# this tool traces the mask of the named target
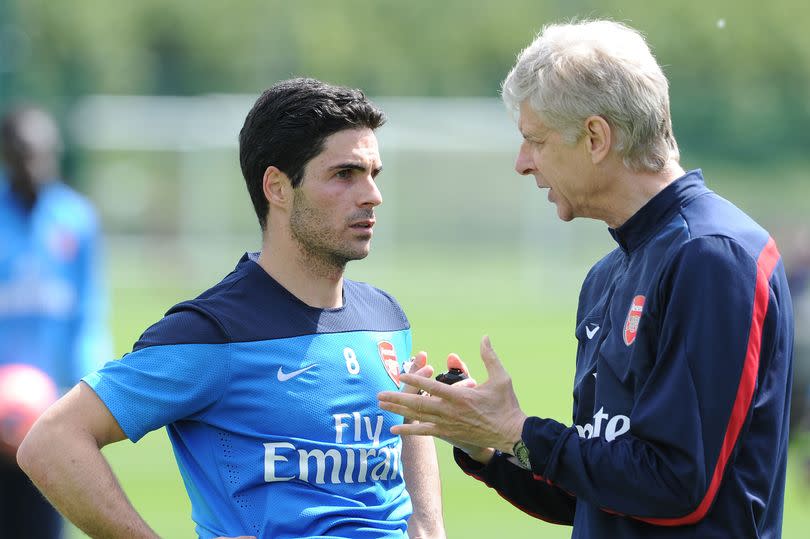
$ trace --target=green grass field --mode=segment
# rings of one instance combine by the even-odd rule
[[[351,278],[369,281],[396,294],[411,319],[415,350],[427,350],[434,364],[441,364],[445,355],[453,350],[463,355],[478,380],[485,378],[478,354],[480,337],[487,332],[512,377],[524,411],[570,423],[571,394],[575,350],[573,328],[578,287],[588,264],[559,267],[512,252],[419,252],[399,253],[383,250],[350,267]],[[126,441],[104,449],[133,504],[164,538],[194,537],[188,502],[163,429],[149,435],[136,445]],[[439,441],[446,527],[450,538],[569,538],[571,528],[551,525],[524,515],[495,493],[462,473],[452,462],[449,448]],[[172,303],[198,293],[202,289],[149,278],[146,285],[131,282],[124,288],[122,280],[114,277],[113,324],[117,354],[125,353],[143,329],[156,320]],[[791,459],[784,523],[784,538],[793,539],[805,538],[810,525],[810,514],[805,509],[810,498],[810,491],[802,484],[796,457]],[[235,260],[219,253],[215,267],[208,268],[213,276],[228,271]],[[72,529],[73,538],[84,536]]]

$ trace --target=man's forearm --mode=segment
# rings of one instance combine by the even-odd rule
[[[89,433],[70,429],[59,425],[57,421],[43,417],[34,427],[18,450],[18,463],[45,496],[61,513],[89,536],[95,538],[154,538],[158,537],[138,514],[126,497],[108,463],[100,451],[96,441]]]
[[[442,511],[441,484],[435,446],[432,437],[403,437],[403,448],[402,453],[403,473],[408,491],[411,497],[413,506],[413,513],[408,523],[408,536],[413,539],[420,538],[444,538],[445,534]]]

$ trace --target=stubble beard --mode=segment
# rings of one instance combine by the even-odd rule
[[[302,267],[319,275],[334,276],[342,275],[348,262],[352,260],[358,260],[366,257],[368,253],[351,249],[339,236],[339,232],[329,229],[327,224],[331,216],[327,212],[309,206],[303,194],[296,192],[290,219],[290,230],[292,237],[299,246],[299,256]]]

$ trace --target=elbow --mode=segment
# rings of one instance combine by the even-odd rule
[[[688,516],[688,520],[700,519],[701,506],[710,494],[710,482],[703,468],[695,463],[688,467],[683,467],[679,470],[675,484],[670,483],[672,496],[670,508],[673,514],[680,515],[684,518]]]
[[[26,474],[30,476],[35,464],[38,459],[36,455],[37,443],[34,439],[38,436],[33,426],[16,450],[16,460],[18,465]]]
[[[660,490],[661,496],[656,500],[655,507],[667,507],[666,511],[654,517],[633,517],[645,522],[659,526],[681,526],[695,524],[705,517],[716,492],[706,480],[705,476],[696,472],[695,474],[685,473],[679,480],[668,483],[666,488]]]
[[[36,482],[36,478],[40,476],[45,469],[47,461],[47,449],[57,447],[55,443],[50,440],[52,435],[49,428],[47,420],[41,416],[34,424],[17,449],[16,454],[17,463],[24,473]]]

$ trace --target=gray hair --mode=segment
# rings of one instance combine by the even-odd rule
[[[642,35],[637,31],[623,24],[606,20],[546,25],[532,43],[519,54],[517,62],[502,85],[502,97],[507,107],[516,113],[526,100],[551,128],[559,132],[570,145],[584,136],[584,120],[590,116],[600,116],[606,120],[615,135],[613,148],[623,159],[625,166],[637,172],[646,171],[658,172],[671,160],[679,161],[679,150],[672,131],[667,80]]]

